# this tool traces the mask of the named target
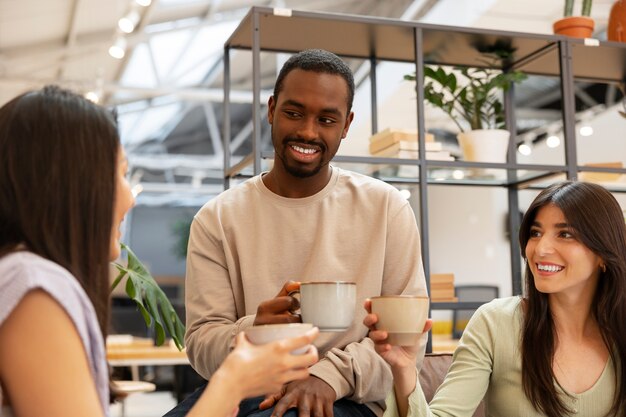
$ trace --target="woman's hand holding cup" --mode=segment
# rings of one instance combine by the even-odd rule
[[[316,348],[312,343],[319,333],[318,328],[313,328],[302,335],[296,337],[286,338],[260,345],[255,345],[247,339],[245,333],[241,332],[237,336],[235,349],[229,354],[217,373],[221,373],[223,377],[233,381],[237,390],[241,390],[240,394],[242,399],[280,391],[284,384],[299,379],[303,379],[309,376],[308,368],[318,361],[318,353]],[[296,354],[294,351],[308,347],[308,350],[303,354]]]
[[[379,322],[379,317],[372,313],[371,299],[367,299],[363,305],[368,313],[363,320],[364,325],[369,329],[368,337],[374,342],[376,352],[388,363],[394,368],[398,369],[405,368],[414,368],[419,358],[422,353],[420,348],[419,337],[414,345],[405,346],[393,345],[389,343],[389,332],[382,329],[376,329]],[[422,333],[428,332],[432,326],[432,319],[426,319],[423,328]]]

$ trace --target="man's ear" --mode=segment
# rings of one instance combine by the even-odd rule
[[[354,112],[351,111],[346,119],[346,121],[343,129],[341,138],[343,139],[346,137],[349,130],[349,128],[353,120],[354,116]]]
[[[275,104],[274,96],[270,96],[268,100],[268,123],[271,124],[273,123],[273,120],[275,108],[276,102]]]

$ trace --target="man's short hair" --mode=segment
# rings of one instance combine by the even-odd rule
[[[298,69],[341,76],[346,81],[348,89],[348,99],[347,97],[348,112],[350,112],[353,102],[355,88],[353,75],[351,70],[343,60],[333,53],[319,49],[308,49],[300,52],[290,57],[285,63],[280,71],[275,84],[273,95],[276,101],[283,86],[284,79],[293,69]]]

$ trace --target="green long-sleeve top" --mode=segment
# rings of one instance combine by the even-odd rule
[[[453,361],[444,382],[439,388],[429,406],[419,384],[409,398],[409,417],[426,416],[438,416],[471,417],[483,397],[485,402],[486,415],[496,417],[536,417],[545,415],[536,411],[523,392],[520,346],[522,319],[521,300],[518,296],[495,300],[482,306],[473,316],[465,330],[453,357]],[[607,416],[613,401],[615,390],[615,370],[610,356],[603,372],[592,388],[580,394],[566,393],[557,385],[557,391],[563,394],[567,405],[576,412],[572,416],[589,417],[598,417]],[[387,409],[383,417],[398,417],[398,412],[394,396],[392,392],[387,398]]]

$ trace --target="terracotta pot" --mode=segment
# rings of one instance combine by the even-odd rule
[[[553,23],[553,29],[555,34],[568,36],[578,38],[587,38],[591,37],[594,29],[594,20],[588,17],[582,16],[571,16],[558,20]]]
[[[608,23],[607,36],[610,41],[626,42],[626,4],[621,0],[617,0],[613,5],[610,12]]]
[[[466,132],[462,132],[457,135],[458,140],[466,161],[482,162],[505,163],[507,159],[507,154],[510,132],[506,130],[498,129],[493,129],[487,130],[484,129],[480,130],[474,130]]]

